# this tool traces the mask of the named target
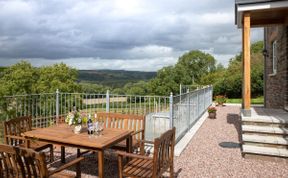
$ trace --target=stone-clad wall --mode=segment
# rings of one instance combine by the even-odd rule
[[[265,28],[265,45],[268,52],[269,56],[265,58],[265,95],[265,107],[270,108],[275,108],[288,109],[288,26],[275,26],[273,27],[269,27]],[[277,61],[278,59],[277,68],[277,73],[273,75],[272,56],[272,44],[274,40],[277,40]]]

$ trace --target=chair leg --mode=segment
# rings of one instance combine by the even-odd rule
[[[50,147],[50,162],[53,162],[54,160],[54,148],[52,144]]]
[[[122,165],[122,156],[118,156],[118,170],[119,178],[123,178]]]
[[[61,163],[65,163],[65,147],[63,146],[61,146]]]
[[[174,178],[174,169],[173,162],[170,166],[170,178]]]

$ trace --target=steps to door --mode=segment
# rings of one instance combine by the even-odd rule
[[[288,117],[277,118],[269,116],[265,117],[265,116],[258,117],[256,116],[248,117],[244,117],[242,114],[241,118],[242,126],[242,152],[245,156],[245,154],[249,154],[269,156],[276,157],[288,158]]]
[[[248,145],[243,145],[243,152],[245,153],[256,154],[270,156],[284,157],[288,157],[288,150],[284,148],[278,148],[258,146]]]

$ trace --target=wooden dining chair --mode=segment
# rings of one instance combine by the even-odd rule
[[[113,128],[129,130],[133,130],[132,137],[132,149],[135,150],[139,150],[143,152],[143,144],[141,144],[140,140],[145,140],[145,116],[143,115],[126,114],[116,113],[97,113],[97,120],[102,120],[104,123],[104,128]],[[112,149],[119,150],[126,150],[126,140],[123,141],[118,143],[112,147]]]
[[[31,116],[22,116],[24,117],[20,117],[13,119],[4,122],[4,143],[8,144],[9,145],[22,147],[26,147],[25,143],[25,139],[21,134],[27,131],[28,131],[32,130],[32,120]],[[45,142],[32,140],[30,143],[30,148],[36,151],[41,151],[48,148],[50,149],[50,160],[52,163],[54,159],[53,146],[54,145]]]
[[[119,178],[123,178],[123,176],[128,177],[147,177],[157,178],[162,177],[163,173],[169,170],[170,174],[170,178],[174,177],[173,159],[174,157],[175,135],[175,127],[169,130],[164,133],[159,137],[154,140],[154,150],[153,157],[147,156],[145,155],[129,153],[121,151],[117,151],[118,155],[118,162]],[[123,156],[131,159],[127,162],[123,168],[122,164],[123,160]],[[142,142],[152,143],[148,141],[144,141]]]
[[[20,178],[37,178],[60,177],[71,177],[76,175],[69,174],[63,170],[68,168],[76,164],[77,166],[76,176],[79,177],[81,176],[80,163],[84,158],[83,157],[79,157],[68,163],[63,165],[58,168],[54,170],[48,170],[47,165],[45,161],[45,154],[42,152],[37,152],[31,149],[21,147],[2,144],[0,144],[0,177],[7,178],[13,177]]]

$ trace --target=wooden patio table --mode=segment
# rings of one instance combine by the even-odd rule
[[[76,147],[82,149],[86,149],[90,150],[97,151],[98,155],[98,174],[100,178],[104,178],[104,150],[126,139],[126,144],[127,152],[131,153],[132,149],[132,138],[131,134],[134,132],[131,130],[127,130],[111,128],[104,128],[102,135],[98,136],[89,136],[85,127],[80,134],[75,134],[72,128],[66,124],[57,125],[45,128],[38,128],[31,131],[23,132],[23,136],[27,139],[26,146],[29,147],[31,141],[36,139],[38,140],[69,147]]]

